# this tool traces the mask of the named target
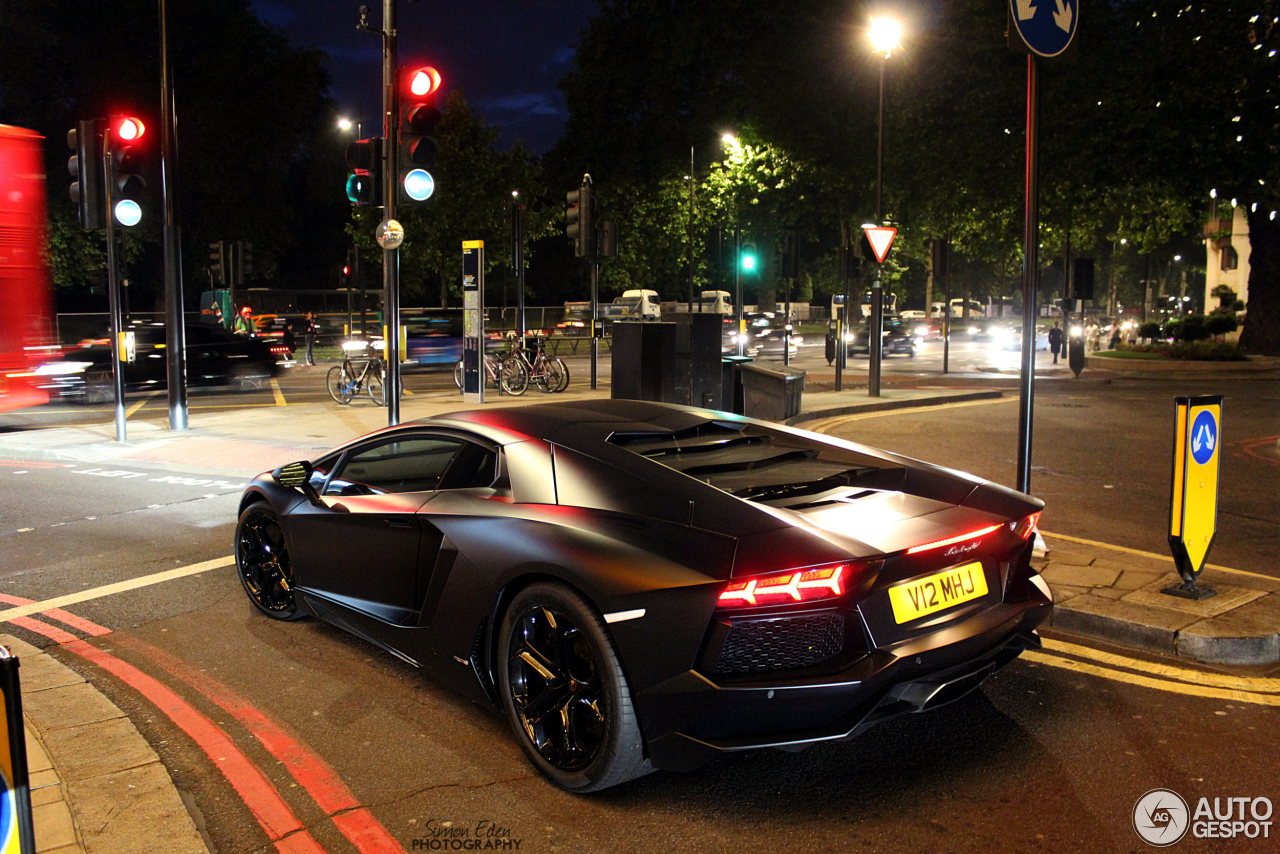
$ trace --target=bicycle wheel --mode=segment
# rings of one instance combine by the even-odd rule
[[[570,373],[567,364],[559,357],[547,360],[546,366],[548,377],[549,392],[562,392],[568,387],[570,380]]]
[[[380,370],[375,369],[371,369],[368,374],[365,385],[370,398],[379,406],[385,406],[387,403],[385,377]]]
[[[346,364],[331,366],[326,377],[326,384],[328,392],[335,401],[344,405],[349,404],[356,392],[355,382],[347,370]]]
[[[530,377],[529,370],[522,360],[518,358],[508,358],[500,362],[498,369],[502,389],[508,394],[515,396],[522,395],[528,388]]]

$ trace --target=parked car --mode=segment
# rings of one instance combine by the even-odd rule
[[[227,386],[247,390],[260,388],[281,370],[280,359],[265,340],[233,334],[220,327],[206,324],[193,324],[186,327],[185,365],[188,387]],[[113,355],[109,336],[84,341],[64,353],[64,362],[75,367],[61,378],[61,395],[72,400],[92,404],[109,403],[114,397],[112,370]],[[122,363],[125,392],[167,389],[166,328],[162,323],[134,323],[124,330],[132,335],[132,359]]]
[[[739,415],[619,398],[468,411],[391,426],[253,478],[240,499],[234,544],[239,581],[254,608],[277,621],[314,616],[357,635],[503,714],[532,766],[556,785],[575,792],[599,791],[658,769],[690,770],[716,757],[759,747],[799,750],[817,743],[854,737],[894,716],[935,709],[965,695],[1023,651],[1041,646],[1036,630],[1053,608],[1050,591],[1030,563],[1042,501],[980,478],[831,437]]]

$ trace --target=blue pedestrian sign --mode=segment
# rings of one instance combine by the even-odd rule
[[[1031,53],[1048,58],[1059,56],[1070,46],[1078,29],[1080,0],[1009,0],[1010,21],[1021,41]]]

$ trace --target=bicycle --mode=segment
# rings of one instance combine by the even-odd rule
[[[507,337],[509,358],[516,358],[525,365],[529,373],[530,380],[546,393],[563,392],[567,387],[570,380],[569,369],[563,360],[557,357],[548,356],[546,349],[546,337],[541,335],[529,335],[526,340],[526,346],[519,346],[518,337],[513,333],[508,333]]]
[[[382,342],[346,341],[341,345],[346,354],[341,364],[330,368],[326,377],[327,389],[334,401],[347,406],[363,389],[377,405],[385,406],[387,402],[386,389],[386,364],[380,354],[372,353],[361,362],[352,358],[352,354],[370,351],[371,344],[374,349],[381,349]]]
[[[530,374],[524,362],[505,354],[496,356],[485,353],[483,362],[486,380],[492,387],[499,388],[502,392],[515,396],[521,395],[527,390],[530,380]],[[459,360],[454,367],[454,382],[460,391],[463,387],[463,361]]]

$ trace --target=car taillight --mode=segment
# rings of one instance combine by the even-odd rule
[[[749,578],[729,583],[720,594],[718,603],[721,608],[751,607],[761,605],[807,602],[838,597],[844,593],[847,574],[851,568],[850,564],[838,565]]]
[[[1036,532],[1041,513],[1038,511],[1020,520],[1009,523],[1011,530],[1019,537],[1024,540],[1030,539]]]
[[[996,530],[1001,526],[997,524],[984,527],[959,535],[914,546],[907,549],[906,554],[914,554],[950,545],[976,540]]]

